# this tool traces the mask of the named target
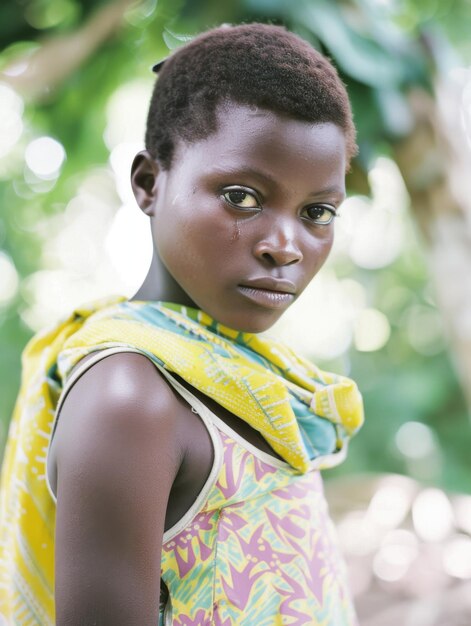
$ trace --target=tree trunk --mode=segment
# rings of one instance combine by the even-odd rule
[[[465,101],[471,90],[470,74],[463,70],[436,77],[434,98],[425,91],[417,89],[410,93],[410,101],[416,122],[413,133],[395,146],[395,158],[403,176],[410,195],[412,211],[429,250],[430,267],[435,286],[438,304],[441,309],[449,337],[452,354],[471,414],[471,151],[470,119],[466,119]]]

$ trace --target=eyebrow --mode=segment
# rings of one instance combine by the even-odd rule
[[[214,169],[217,173],[231,175],[249,175],[253,177],[272,184],[276,186],[280,186],[279,185],[278,181],[270,174],[254,168],[247,166],[236,167],[232,167],[216,166]]]
[[[314,197],[328,195],[332,194],[338,196],[341,200],[345,199],[346,195],[346,193],[344,189],[335,186],[331,186],[319,191],[311,193],[310,195]]]
[[[269,173],[247,166],[243,166],[239,168],[226,167],[222,166],[215,166],[214,171],[220,174],[235,175],[249,175],[262,181],[262,182],[269,183],[279,188],[280,188],[279,182]],[[316,197],[332,194],[337,195],[342,201],[346,196],[345,189],[336,186],[332,186],[324,189],[309,193],[309,196]]]

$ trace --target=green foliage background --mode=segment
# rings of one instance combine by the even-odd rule
[[[129,11],[123,28],[43,101],[27,105],[24,115],[27,127],[34,133],[54,136],[65,146],[68,158],[57,184],[48,193],[33,193],[24,182],[21,152],[13,156],[0,182],[0,247],[11,256],[22,280],[37,269],[41,240],[34,226],[43,215],[61,212],[91,166],[106,163],[109,154],[103,140],[106,102],[118,87],[137,76],[147,77],[152,63],[168,54],[168,46],[180,43],[179,35],[190,35],[223,22],[266,21],[285,24],[334,59],[350,93],[359,135],[360,154],[355,165],[356,172],[366,172],[377,155],[392,155],[391,145],[409,132],[407,90],[417,85],[432,92],[432,68],[418,41],[428,36],[443,38],[448,50],[469,60],[471,55],[468,33],[469,3],[465,0],[437,4],[431,0],[406,0],[388,3],[360,0],[347,2],[320,0],[251,0],[222,2],[214,0],[145,0]],[[407,328],[408,312],[417,305],[434,309],[435,305],[424,245],[410,220],[407,250],[396,262],[380,270],[363,270],[346,259],[335,268],[339,277],[353,277],[364,285],[370,304],[387,315],[393,334],[384,348],[372,353],[351,352],[337,362],[320,364],[353,375],[364,394],[367,420],[361,435],[353,442],[347,463],[328,474],[389,471],[406,473],[449,489],[471,492],[469,477],[471,469],[471,433],[465,404],[447,350],[438,348],[426,356],[412,347]],[[0,70],[21,50],[32,49],[42,37],[72,32],[106,1],[76,0],[30,0],[21,4],[8,0],[0,5]],[[20,380],[20,353],[31,333],[17,314],[26,304],[29,294],[21,286],[16,298],[0,311],[0,416],[4,437]],[[425,468],[403,457],[394,442],[400,425],[412,421],[426,423],[437,436],[436,468]],[[349,193],[368,193],[367,177],[354,174],[349,179]],[[403,294],[398,300],[389,296],[394,290]]]

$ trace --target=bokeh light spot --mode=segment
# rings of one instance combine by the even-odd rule
[[[445,493],[439,489],[435,488],[424,489],[418,496],[413,503],[412,514],[414,526],[417,533],[424,541],[431,542],[438,542],[447,538],[451,531],[454,523],[453,516],[453,511],[449,500]]]
[[[392,528],[398,526],[404,519],[410,507],[410,495],[400,485],[388,484],[384,484],[378,489],[371,500],[368,510],[368,516],[377,524],[383,527],[388,527]]]
[[[8,305],[16,295],[18,290],[19,280],[17,271],[10,257],[4,252],[0,250],[0,306]]]
[[[386,344],[389,339],[391,330],[389,322],[386,316],[376,309],[370,308],[366,308],[361,311],[355,321],[354,328],[354,342],[357,350],[363,352],[372,352],[380,349]]]
[[[411,564],[417,557],[419,552],[417,539],[413,533],[406,530],[400,529],[389,533],[384,538],[379,551],[375,556],[373,564],[373,570],[378,577],[385,581],[392,582],[401,579],[407,572]]]
[[[445,545],[443,557],[443,565],[446,572],[451,576],[462,579],[466,579],[471,578],[471,539],[468,535],[456,534]]]
[[[300,298],[290,307],[279,321],[268,331],[266,335],[279,337],[308,358],[321,359],[333,359],[345,353],[351,345],[353,330],[353,322],[366,298],[363,286],[353,279],[338,280],[333,271],[323,269],[310,284]]]
[[[119,275],[125,290],[130,292],[138,288],[138,283],[147,272],[152,258],[153,247],[150,229],[149,218],[142,213],[136,204],[128,205],[121,206],[115,215],[105,240],[105,249],[111,262]]]
[[[149,101],[152,90],[152,80],[135,80],[120,87],[111,96],[107,104],[107,124],[104,134],[104,140],[110,151],[121,143],[132,143],[141,142],[144,135]]]
[[[414,459],[421,459],[429,456],[435,452],[436,448],[435,436],[431,428],[421,422],[411,421],[402,425],[396,433],[395,442],[400,452],[405,456]]]
[[[64,148],[61,143],[51,137],[44,136],[35,139],[30,142],[26,148],[25,155],[25,160],[28,167],[38,178],[45,179],[52,179],[57,177],[65,159],[66,155]]]

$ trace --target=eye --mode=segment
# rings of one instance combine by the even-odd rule
[[[260,209],[260,203],[254,192],[245,188],[236,186],[226,189],[222,195],[226,202],[235,207],[245,210]]]
[[[318,225],[326,225],[330,224],[337,215],[336,209],[330,205],[324,205],[320,204],[318,205],[312,205],[305,208],[302,216]]]

